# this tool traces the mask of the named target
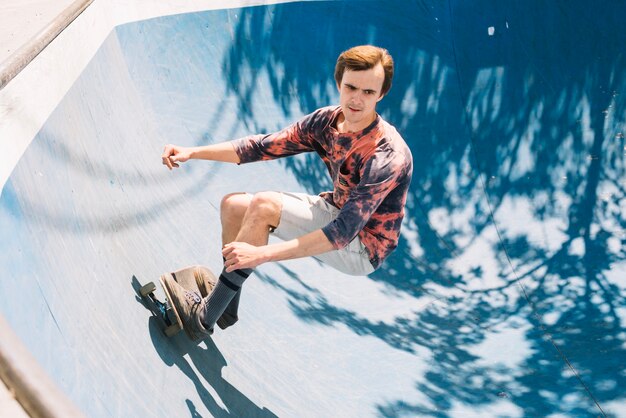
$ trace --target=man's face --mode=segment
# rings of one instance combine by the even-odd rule
[[[376,114],[376,103],[382,99],[381,91],[384,80],[384,70],[382,64],[378,64],[371,69],[362,71],[353,71],[346,69],[344,72],[341,83],[338,87],[340,95],[340,103],[345,121],[344,127],[346,131],[356,132],[365,128],[374,121]]]

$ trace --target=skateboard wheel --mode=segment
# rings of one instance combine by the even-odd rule
[[[166,327],[164,331],[167,337],[171,337],[177,334],[181,329],[181,328],[178,324],[174,324],[167,327]]]
[[[156,287],[154,283],[152,282],[149,283],[141,287],[139,292],[141,296],[145,297],[152,293],[156,290]]]

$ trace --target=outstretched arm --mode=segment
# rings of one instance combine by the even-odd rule
[[[240,159],[231,142],[225,142],[206,146],[194,147],[184,147],[171,144],[166,145],[162,154],[162,161],[163,165],[167,166],[170,170],[191,159],[200,159],[227,162],[239,164]]]
[[[271,134],[262,134],[246,136],[233,141],[197,147],[186,147],[170,144],[165,146],[162,156],[162,163],[171,170],[190,159],[201,159],[240,164],[256,161],[274,159],[315,150],[307,133],[319,118],[319,114],[331,112],[332,108],[325,108],[315,112],[279,131]]]

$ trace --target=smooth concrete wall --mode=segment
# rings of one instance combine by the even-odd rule
[[[74,23],[60,34],[26,69],[21,71],[4,89],[0,90],[0,153],[2,160],[0,166],[0,187],[4,185],[10,173],[26,148],[52,111],[74,82],[115,26],[134,21],[148,19],[153,17],[204,10],[241,7],[259,4],[271,4],[276,2],[270,1],[219,1],[201,0],[152,2],[147,0],[131,1],[107,1],[97,0]]]

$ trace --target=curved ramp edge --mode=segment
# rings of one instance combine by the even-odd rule
[[[15,334],[6,321],[0,316],[0,360],[0,378],[11,390],[10,394],[18,401],[23,409],[22,413],[16,406],[9,406],[5,409],[0,408],[3,414],[15,417],[20,416],[25,412],[32,417],[82,417],[83,415],[63,392],[59,390],[57,385],[39,365],[27,348]]]

